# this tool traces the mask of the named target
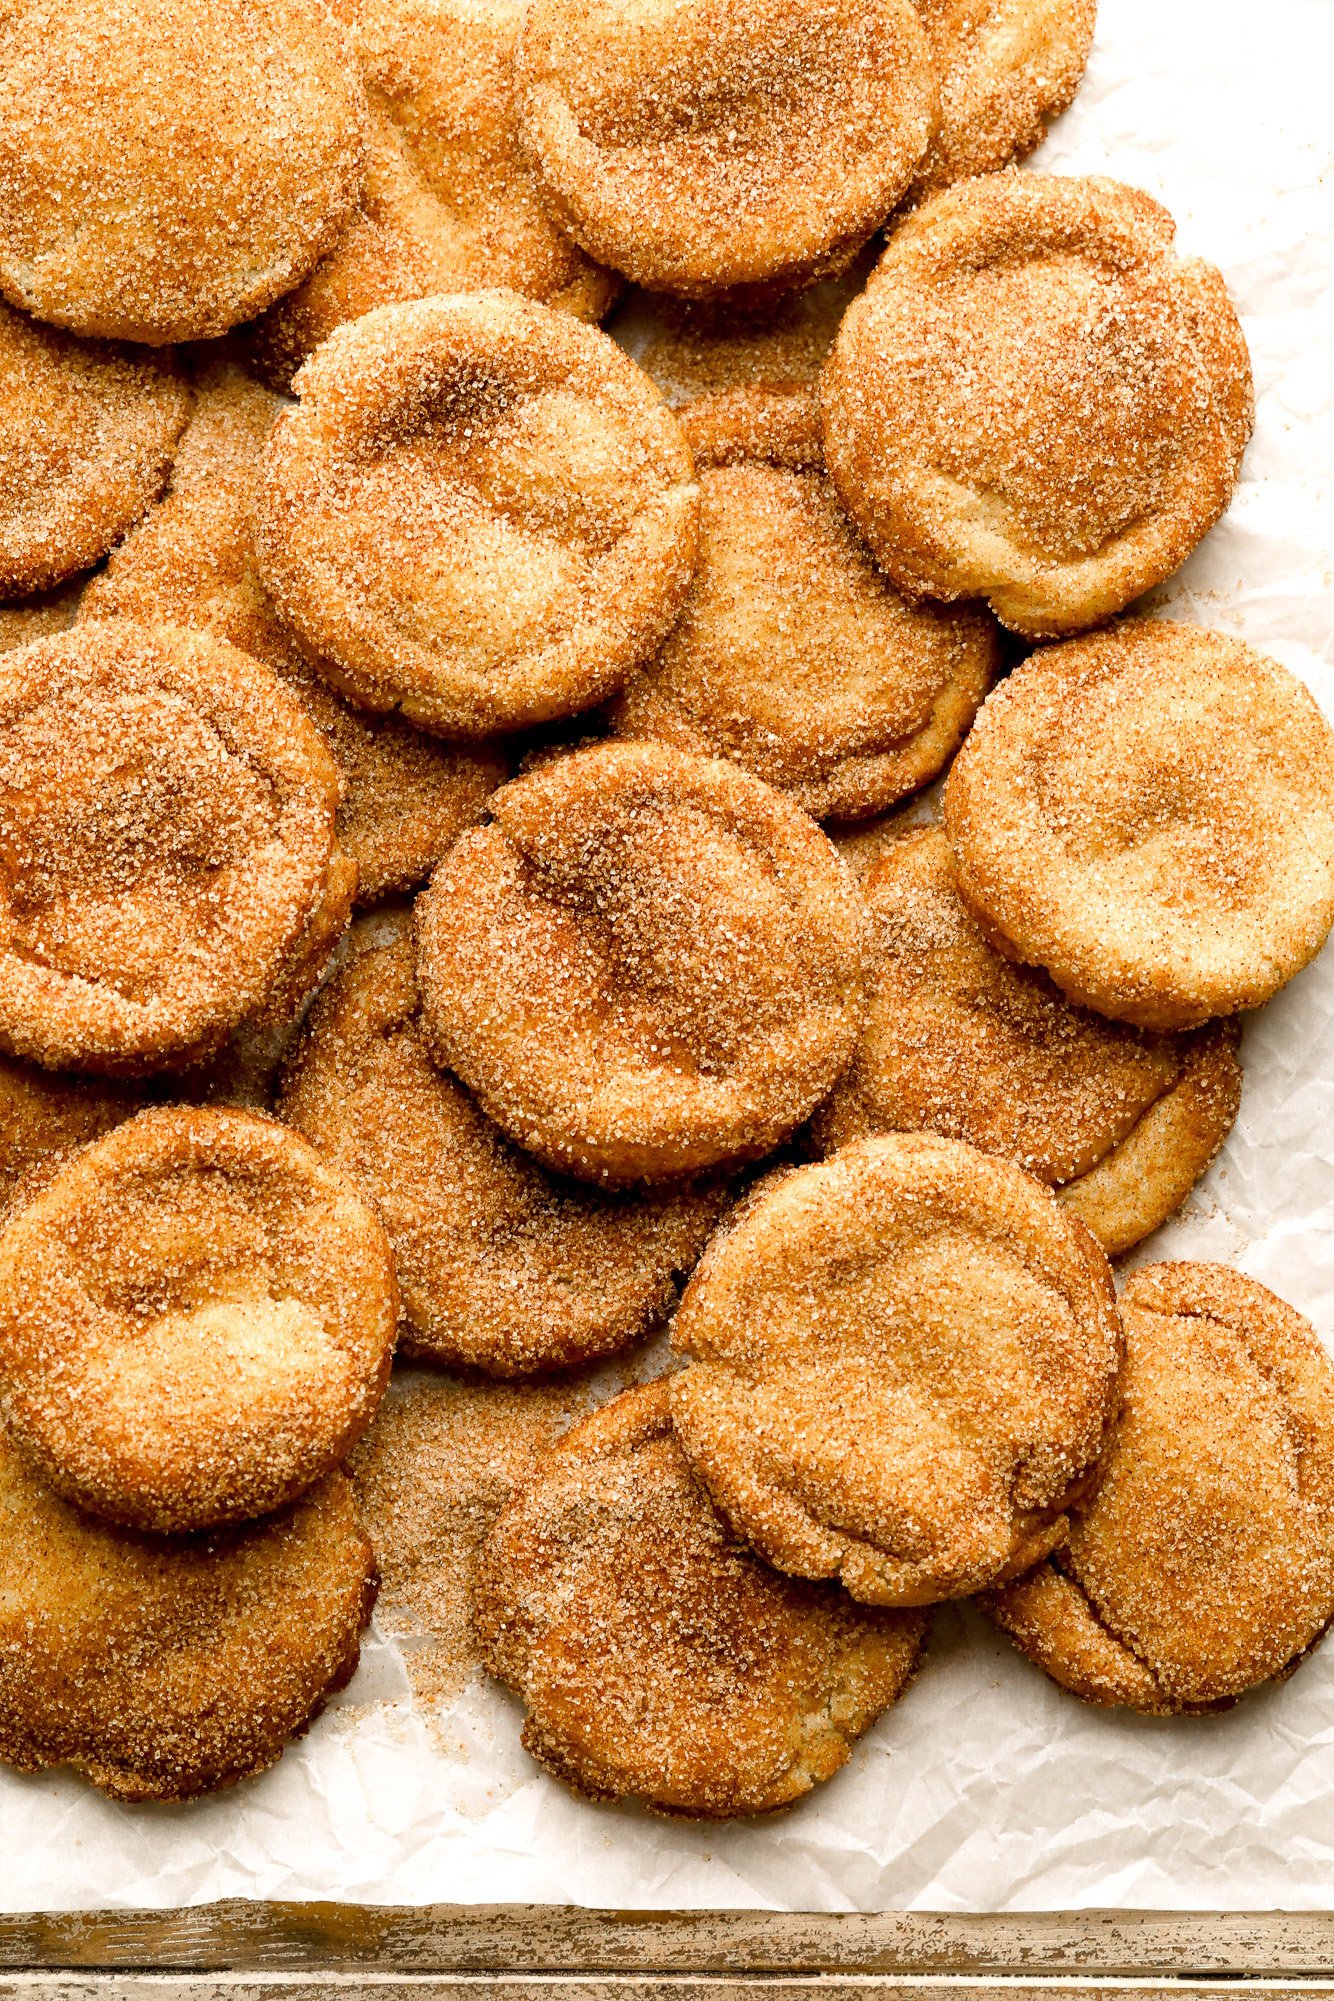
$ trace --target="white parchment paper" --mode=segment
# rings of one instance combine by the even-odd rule
[[[1334,1641],[1283,1687],[1257,1691],[1226,1716],[1164,1721],[1090,1709],[1055,1688],[967,1609],[944,1609],[930,1659],[913,1690],[864,1741],[845,1770],[796,1809],[769,1822],[702,1828],[578,1802],[533,1766],[519,1747],[520,1710],[497,1688],[474,1686],[445,1718],[446,1756],[413,1709],[398,1648],[373,1632],[354,1684],[269,1774],[189,1807],[118,1807],[67,1774],[26,1779],[0,1769],[0,1909],[168,1906],[236,1895],[385,1902],[558,1901],[608,1907],[989,1910],[1077,1907],[1328,1909],[1334,1893]],[[1157,601],[1158,609],[1240,634],[1289,665],[1334,716],[1334,126],[1334,0],[1102,0],[1096,48],[1082,93],[1038,158],[1048,169],[1111,173],[1160,197],[1177,217],[1181,246],[1221,265],[1244,319],[1257,379],[1258,427],[1230,513]],[[1334,950],[1246,1026],[1244,1102],[1236,1131],[1188,1210],[1137,1255],[1219,1257],[1261,1278],[1307,1313],[1334,1347]]]

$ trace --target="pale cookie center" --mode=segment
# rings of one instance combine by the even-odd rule
[[[310,1306],[292,1298],[246,1297],[168,1313],[140,1328],[99,1357],[95,1395],[88,1383],[89,1407],[101,1409],[101,1434],[143,1466],[172,1474],[182,1465],[188,1467],[194,1484],[226,1469],[258,1447],[265,1451],[265,1471],[271,1470],[271,1455],[287,1458],[319,1419],[320,1411],[344,1398],[347,1360]]]

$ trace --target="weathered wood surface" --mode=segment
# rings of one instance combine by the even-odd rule
[[[530,1986],[534,1974],[562,1975],[565,2001],[601,1993],[681,1992],[683,1975],[715,1976],[690,1991],[734,1995],[747,1985],[720,1976],[764,1974],[763,1989],[804,2001],[816,1974],[821,1995],[862,1989],[862,1982],[829,1979],[832,1974],[871,1976],[909,2001],[914,1992],[998,1993],[993,1976],[1022,1976],[1101,1995],[1110,1980],[1140,1983],[1170,1976],[1178,1992],[1200,1977],[1214,1994],[1229,1975],[1308,1989],[1312,1976],[1334,1978],[1334,1915],[1101,1913],[984,1916],[790,1914],[747,1912],[656,1914],[588,1911],[569,1907],[378,1907],[235,1901],[167,1912],[0,1915],[0,1968],[31,1976],[24,1985],[0,1976],[0,1995],[53,1991],[36,1977],[55,1970],[226,1974],[227,1980],[156,1981],[155,1994],[244,1997],[276,1991],[315,1996],[334,1990],[320,1979],[272,1981],[276,1975],[341,1975],[386,1998],[433,1985],[460,1997]],[[107,1996],[141,1992],[141,1982],[67,1982],[61,1992]]]
[[[1094,1981],[1039,1982],[1035,1980],[947,1983],[944,1975],[932,1980],[871,1974],[698,1976],[689,1974],[574,1976],[552,1974],[380,1975],[365,1971],[321,1975],[218,1975],[30,1974],[0,1975],[0,1996],[6,2001],[279,2001],[349,2001],[356,1995],[372,2001],[542,2001],[745,2001],[753,1995],[779,2001],[946,2001],[1023,2001],[1023,1996],[1042,2001],[1219,2001],[1220,1994],[1245,2001],[1262,1994],[1286,2001],[1330,2001],[1331,1984],[1222,1981],[1194,1984],[1167,1979],[1110,1986]]]

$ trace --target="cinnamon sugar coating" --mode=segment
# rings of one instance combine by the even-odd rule
[[[1147,196],[1112,180],[1009,173],[966,181],[936,197],[897,228],[864,293],[850,307],[822,379],[826,464],[845,505],[895,584],[910,595],[944,599],[986,597],[1003,624],[1032,638],[1077,631],[1105,620],[1178,567],[1229,503],[1254,417],[1248,350],[1222,279],[1212,265],[1173,255],[1173,219]]]
[[[78,333],[157,344],[218,335],[265,307],[304,276],[329,247],[357,198],[364,168],[366,104],[355,62],[320,0],[98,0],[14,0],[0,25],[0,288],[15,305]]]
[[[736,766],[652,744],[605,743],[574,752],[501,789],[492,799],[493,823],[461,837],[417,905],[418,973],[428,1042],[512,1139],[554,1170],[605,1182],[669,1178],[728,1161],[761,1157],[814,1109],[848,1061],[861,1023],[865,911],[848,873],[822,832],[790,802]]]
[[[1089,1702],[1173,1715],[1229,1707],[1247,1688],[1290,1672],[1334,1618],[1334,1367],[1309,1322],[1256,1281],[1219,1265],[1176,1263],[1145,1267],[1133,1274],[1120,1300],[1127,1342],[1122,1409],[1112,1435],[1103,1483],[1095,1499],[1073,1511],[1070,1538],[1055,1560],[984,1601],[986,1610],[1051,1677]]]
[[[284,1505],[338,1463],[367,1427],[387,1383],[398,1312],[393,1260],[383,1229],[367,1202],[302,1138],[270,1118],[246,1111],[177,1107],[147,1110],[76,1154],[53,1181],[12,1218],[0,1239],[0,1412],[13,1439],[59,1492],[98,1516],[141,1530],[184,1531],[248,1519]]]
[[[786,291],[760,311],[731,294],[709,301],[684,300],[659,293],[631,292],[610,323],[610,329],[673,407],[755,384],[815,382],[831,348],[848,305],[862,288],[876,258],[867,249],[845,271],[795,291]]]
[[[15,651],[40,638],[46,638],[67,630],[74,621],[85,585],[85,579],[80,575],[60,589],[35,595],[0,607],[0,653]]]
[[[1072,999],[1112,1017],[1152,1028],[1176,1029],[1264,1002],[1318,952],[1334,920],[1334,735],[1307,690],[1281,666],[1229,636],[1182,624],[1138,619],[1033,655],[988,701],[949,776],[944,815],[956,856],[959,892],[999,950],[1044,968]]]
[[[0,1056],[0,1218],[12,1202],[55,1175],[71,1153],[115,1127],[144,1107],[142,1092],[107,1080],[58,1075]]]
[[[4,1591],[0,1598],[0,1760],[27,1773],[67,1764],[111,1798],[130,1802],[187,1800],[265,1770],[354,1671],[374,1596],[373,1552],[357,1521],[348,1480],[335,1473],[284,1513],[240,1530],[176,1540],[142,1536],[84,1517],[37,1479],[12,1446],[0,1436],[0,1517],[5,1521]]]
[[[1116,1404],[1122,1341],[1109,1265],[1092,1235],[1020,1168],[953,1141],[918,1133],[873,1137],[846,1147],[829,1161],[766,1179],[709,1244],[674,1321],[673,1343],[691,1362],[672,1382],[672,1416],[682,1448],[723,1514],[762,1556],[797,1576],[838,1578],[859,1601],[912,1606],[958,1596],[1022,1572],[1064,1540],[1071,1501],[1093,1480]]]
[[[1011,1159],[1051,1187],[1113,1256],[1128,1249],[1179,1207],[1227,1135],[1240,1102],[1239,1024],[1223,1020],[1188,1034],[1157,1034],[1106,1020],[1074,1006],[1041,970],[1017,965],[995,952],[959,898],[948,840],[940,829],[925,829],[888,845],[862,883],[872,915],[874,940],[868,1019],[851,1066],[812,1119],[811,1138],[822,1155],[873,1132],[930,1130]]]
[[[505,757],[491,749],[448,746],[415,730],[394,716],[373,716],[344,702],[307,660],[278,616],[260,578],[254,543],[254,513],[265,444],[283,403],[239,370],[225,365],[204,369],[197,389],[195,411],[177,457],[168,494],[117,550],[84,593],[79,617],[163,620],[211,632],[268,666],[291,688],[325,738],[346,785],[335,824],[346,863],[356,863],[356,899],[364,905],[422,882],[461,830],[477,818],[486,797],[509,774]]]
[[[1082,79],[1093,39],[1097,0],[916,0],[930,40],[940,86],[940,124],[912,191],[917,200],[965,177],[995,172],[1028,156],[1045,138],[1048,123],[1071,103]]]
[[[698,470],[701,499],[700,547],[692,587],[680,617],[654,658],[635,671],[606,714],[616,736],[666,742],[699,754],[729,757],[779,789],[814,816],[853,820],[878,813],[934,777],[958,746],[990,684],[999,657],[995,625],[983,611],[908,605],[877,569],[824,475],[816,403],[808,390],[779,385],[742,389],[691,404],[681,418]]]
[[[896,206],[925,152],[936,122],[936,89],[927,37],[910,0],[708,0],[690,7],[652,0],[628,13],[613,0],[530,0],[514,61],[520,135],[555,219],[590,255],[647,287],[704,297],[734,285],[794,281],[839,268]]]
[[[771,1811],[800,1798],[847,1761],[851,1743],[902,1693],[920,1661],[926,1626],[921,1614],[866,1611],[835,1590],[779,1576],[737,1545],[692,1474],[672,1433],[668,1384],[661,1380],[624,1394],[577,1425],[549,1448],[492,1529],[477,1572],[475,1617],[486,1665],[520,1694],[527,1707],[523,1746],[554,1775],[590,1799],[637,1798],[660,1812],[712,1820]]]
[[[406,927],[398,938],[355,959],[316,1002],[285,1076],[279,1114],[317,1145],[338,1171],[356,1181],[375,1204],[389,1233],[405,1304],[404,1352],[501,1376],[567,1366],[612,1352],[647,1332],[675,1299],[675,1278],[692,1268],[726,1201],[721,1186],[611,1195],[552,1175],[511,1144],[452,1077],[435,1066],[430,1057],[415,975],[413,942]]]
[[[286,388],[299,364],[337,327],[382,304],[502,286],[590,320],[599,320],[612,303],[619,281],[587,259],[551,219],[519,148],[512,106],[512,56],[524,8],[519,0],[492,0],[484,10],[466,0],[337,0],[332,12],[344,23],[361,66],[370,104],[368,167],[359,204],[328,255],[305,282],[279,300],[250,332],[251,350],[269,380]]]
[[[97,561],[155,499],[169,472],[173,450],[189,416],[190,391],[173,369],[156,356],[134,356],[100,343],[87,343],[30,320],[0,302],[0,597],[11,598],[48,590]]]
[[[179,627],[94,622],[0,658],[0,1047],[51,1067],[133,1074],[200,1057],[264,1002],[309,921],[326,883],[338,794],[337,768],[294,698],[257,663],[223,643]]]
[[[340,847],[336,837],[322,876],[316,905],[260,1007],[249,1018],[249,1024],[261,1029],[290,1023],[327,972],[337,948],[350,923],[357,895],[359,878],[356,862]]]
[[[651,384],[606,336],[568,316],[507,293],[493,291],[382,308],[335,332],[296,378],[301,407],[280,419],[270,437],[259,507],[260,572],[282,614],[341,692],[373,710],[398,708],[408,720],[446,735],[477,737],[577,712],[610,694],[661,639],[680,607],[693,570],[698,502],[689,450]]]
[[[370,1428],[347,1464],[361,1519],[374,1547],[380,1582],[376,1608],[378,1632],[387,1637],[408,1640],[402,1656],[419,1714],[425,1708],[427,1725],[484,1671],[473,1615],[473,1587],[481,1552],[495,1520],[545,1448],[590,1405],[588,1381],[568,1374],[509,1382],[443,1371],[417,1372],[406,1382],[398,1370]]]

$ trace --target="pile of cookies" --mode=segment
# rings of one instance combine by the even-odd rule
[[[1175,251],[1172,218],[1133,188],[1015,170],[1077,87],[1093,33],[1093,0],[526,0],[17,0],[0,36],[0,1203],[0,1757],[27,1772],[69,1763],[118,1798],[181,1799],[264,1769],[351,1673],[373,1596],[374,1557],[341,1466],[374,1420],[394,1354],[492,1380],[592,1365],[670,1324],[679,1367],[611,1399],[548,1446],[497,1517],[476,1569],[474,1623],[487,1666],[523,1698],[531,1754],[583,1794],[713,1818],[783,1807],[833,1772],[920,1667],[932,1604],[973,1594],[1027,1654],[1085,1700],[1179,1715],[1218,1707],[1292,1667],[1334,1616],[1334,1369],[1310,1325],[1254,1281],[1215,1265],[1109,1266],[1178,1209],[1226,1137],[1242,1097],[1239,1024],[1316,955],[1334,923],[1334,735],[1300,683],[1235,638],[1124,612],[1181,564],[1229,503],[1253,420],[1249,355],[1219,272]],[[598,328],[629,282],[619,344]]]

